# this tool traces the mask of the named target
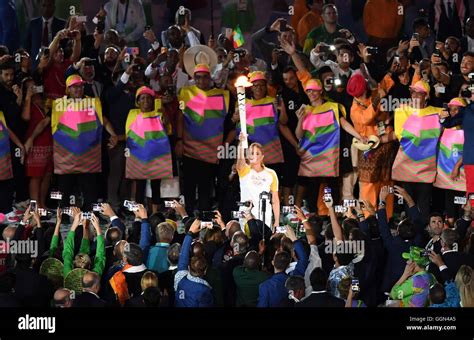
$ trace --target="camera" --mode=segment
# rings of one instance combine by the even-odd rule
[[[367,47],[367,52],[372,55],[373,55],[378,53],[378,47]]]
[[[165,207],[168,208],[175,208],[175,204],[174,201],[165,201],[164,204],[165,202]]]
[[[68,216],[72,216],[72,211],[71,207],[66,207],[62,209],[62,213],[68,215]]]
[[[441,51],[437,48],[436,48],[433,53],[433,55],[437,57],[441,57]]]
[[[352,292],[357,293],[355,292],[360,292],[359,281],[358,279],[352,279],[351,284],[351,288]]]
[[[125,207],[130,211],[135,212],[133,211],[138,211],[138,204],[136,202],[132,201],[125,200],[124,203],[124,207]]]
[[[217,212],[213,211],[201,211],[203,212],[199,212],[197,218],[202,221],[207,222],[211,222],[216,218],[217,214]]]
[[[95,212],[100,212],[102,211],[102,207],[100,203],[97,203],[93,204],[92,210]]]
[[[247,202],[236,202],[237,204],[237,206],[242,207],[242,206],[246,207],[250,207],[251,206],[251,202],[249,201],[245,201]]]
[[[145,27],[145,31],[147,31],[151,30],[151,26],[150,25],[146,25]]]
[[[91,212],[82,212],[81,215],[81,219],[89,220],[93,219],[92,218],[93,213]]]
[[[429,257],[430,253],[430,250],[426,249],[424,249],[421,254],[423,257]]]
[[[412,38],[412,39],[416,39],[419,40],[419,33],[415,33],[417,32],[413,33]]]
[[[137,56],[135,55],[139,55],[140,52],[138,47],[129,47],[126,49],[126,53],[130,55]]]
[[[276,229],[276,233],[286,233],[287,227],[285,226],[277,226]]]
[[[47,216],[47,210],[42,208],[38,208],[38,212],[39,216],[43,217],[46,216]]]
[[[134,72],[139,72],[143,71],[143,66],[138,64],[136,64],[132,66],[133,73]]]
[[[30,212],[36,211],[37,209],[37,201],[35,200],[30,200]]]
[[[344,199],[343,202],[343,206],[348,207],[355,207],[356,205],[356,200],[354,199]]]
[[[233,219],[237,219],[244,218],[244,211],[232,211],[232,217]]]
[[[295,207],[293,206],[282,206],[282,213],[285,214],[291,214],[295,213]]]

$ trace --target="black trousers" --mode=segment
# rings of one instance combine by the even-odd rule
[[[124,199],[129,199],[131,190],[130,185],[130,180],[125,178],[125,169],[126,165],[125,150],[125,143],[119,143],[115,148],[108,150],[110,166],[109,167],[109,172],[107,181],[108,195],[108,201],[115,210],[118,210],[122,205]]]
[[[65,207],[72,205],[78,205],[77,198],[76,196],[74,204],[72,204],[70,199],[75,193],[75,187],[83,196],[82,211],[92,211],[92,203],[96,203],[98,192],[98,173],[82,173],[80,174],[76,174],[58,175],[58,190],[63,193],[62,206]]]
[[[145,200],[146,186],[146,180],[136,180],[136,202],[142,204],[143,204]],[[161,204],[160,195],[161,179],[156,179],[158,180],[151,180],[152,198],[152,203],[155,204]]]
[[[423,183],[405,182],[401,182],[402,187],[406,190],[408,194],[412,197],[421,213],[423,219],[427,224],[429,220],[429,216],[431,212],[431,201],[432,191],[433,187],[431,183]]]
[[[212,206],[211,201],[212,186],[213,188],[217,169],[217,165],[201,161],[187,157],[183,157],[184,194],[185,198],[185,204],[188,214],[192,214],[195,209],[202,211],[210,210]],[[196,202],[196,187],[198,191],[198,202]]]
[[[11,212],[12,210],[13,199],[14,189],[14,184],[12,179],[8,179],[10,180],[4,180],[0,181],[0,212],[6,214]]]
[[[317,212],[317,202],[321,183],[325,182],[330,189],[331,187],[331,194],[333,199],[334,205],[339,204],[340,198],[340,185],[338,177],[308,177],[298,176],[298,184],[306,188],[306,192],[305,196],[307,200],[308,208],[309,212]]]

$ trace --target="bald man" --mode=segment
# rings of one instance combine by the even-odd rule
[[[73,303],[73,298],[74,292],[68,289],[64,288],[59,288],[54,294],[54,304],[56,308],[68,308],[72,307]]]
[[[83,290],[82,294],[78,295],[74,301],[73,307],[86,308],[100,308],[106,306],[106,302],[97,295],[100,289],[100,278],[98,274],[94,272],[89,271],[84,275],[82,280]]]

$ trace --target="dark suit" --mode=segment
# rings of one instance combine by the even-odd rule
[[[441,255],[443,261],[448,268],[440,271],[438,267],[434,264],[430,263],[428,271],[433,274],[436,278],[438,282],[443,283],[454,279],[459,269],[463,265],[474,266],[474,260],[472,256],[467,254],[462,253],[455,251],[450,251]]]
[[[342,308],[346,306],[344,300],[335,297],[329,294],[328,292],[318,293],[313,292],[312,294],[298,303],[295,304],[295,307],[308,307],[312,308],[325,307],[338,307]]]
[[[43,20],[42,16],[37,18],[33,19],[29,23],[25,37],[24,45],[25,49],[29,52],[33,62],[35,68],[39,61],[35,59],[39,51],[42,46],[43,26]],[[53,17],[51,28],[52,32],[52,39],[61,30],[65,28],[66,24],[65,20]]]
[[[75,299],[73,303],[73,307],[82,308],[101,308],[106,307],[106,301],[102,300],[92,293],[88,292],[83,292],[82,294],[78,295]]]
[[[449,18],[443,1],[441,1],[441,12],[439,20],[438,31],[436,36],[436,40],[444,42],[447,37],[451,36],[455,36],[459,38],[462,36],[462,28],[460,18],[459,18],[456,6],[453,4],[457,1],[451,0],[453,13],[451,18]],[[469,1],[464,1],[465,8],[465,12],[464,21],[466,21],[469,16]],[[434,7],[430,13],[430,21],[431,27],[434,27],[435,14]]]
[[[47,277],[39,274],[31,269],[18,269],[13,270],[16,275],[15,290],[15,295],[24,307],[48,307],[50,301],[53,297],[54,291],[52,284],[48,281]]]

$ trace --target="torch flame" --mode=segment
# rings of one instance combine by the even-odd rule
[[[249,82],[247,77],[244,75],[240,76],[239,76],[236,81],[235,84],[236,87],[248,87],[252,86],[252,83]]]

